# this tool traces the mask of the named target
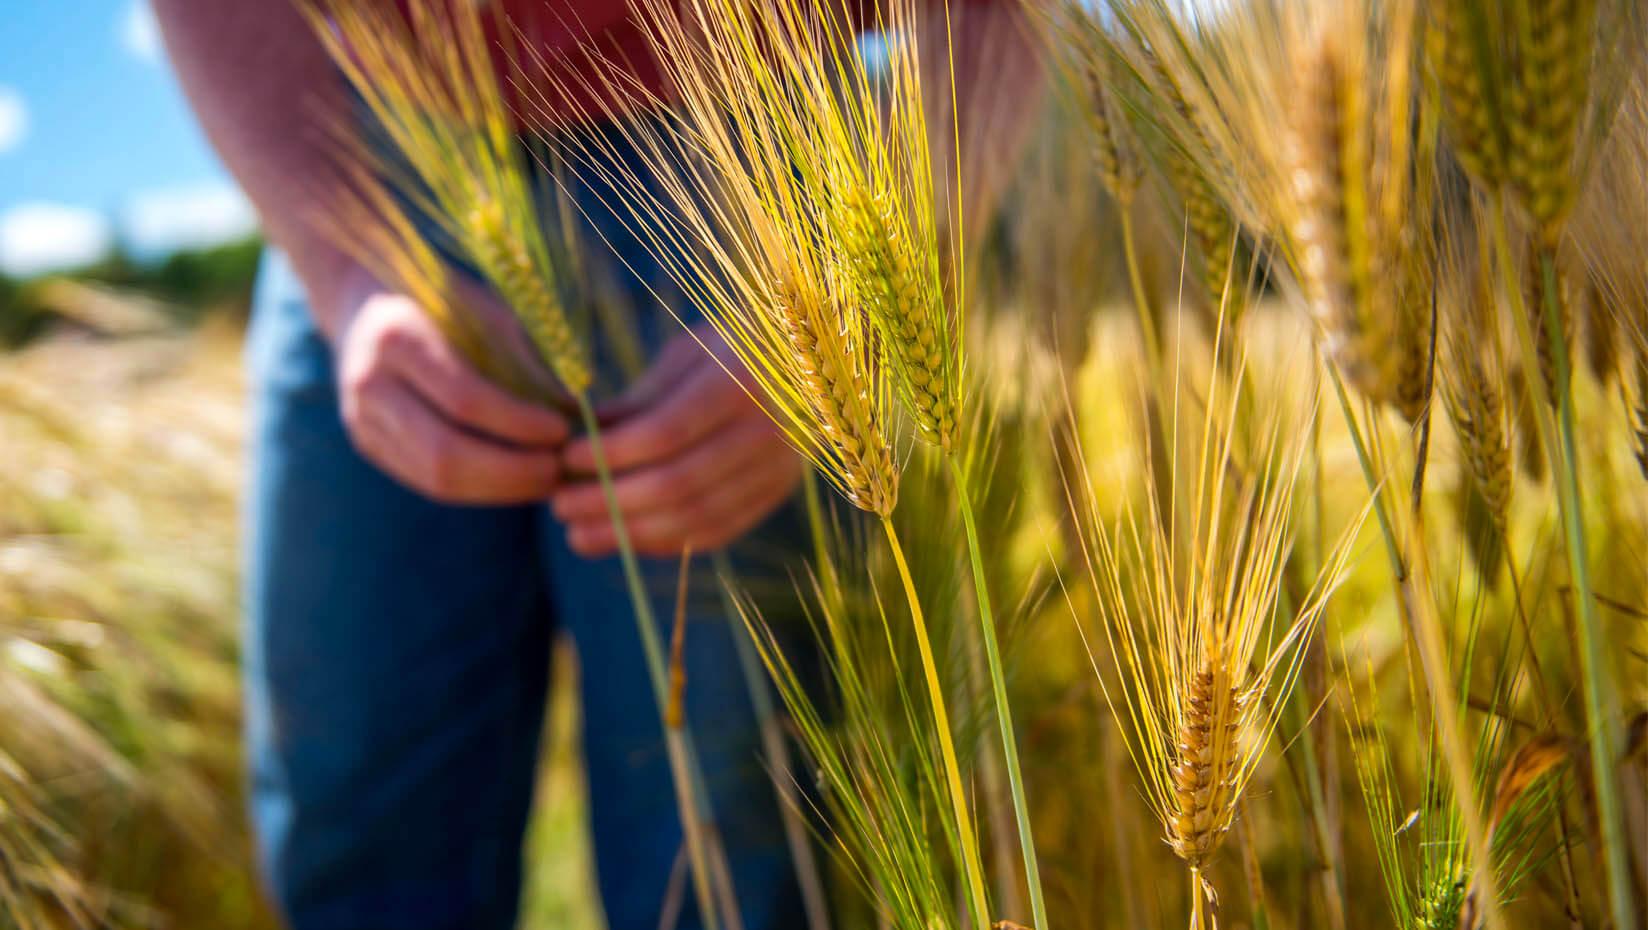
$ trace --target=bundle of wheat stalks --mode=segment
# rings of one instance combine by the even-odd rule
[[[732,350],[751,390],[846,508],[807,488],[816,546],[795,590],[812,619],[827,681],[816,690],[747,597],[728,599],[749,629],[806,758],[772,767],[796,820],[824,840],[835,923],[917,930],[1006,927],[1640,927],[1648,915],[1648,29],[1648,15],[1631,0],[1111,0],[1040,0],[1017,12],[1062,94],[1003,197],[969,186],[975,148],[998,136],[1003,101],[961,95],[952,53],[974,12],[889,0],[866,20],[801,0],[644,0],[638,14],[671,81],[661,96],[603,67],[568,67],[516,49],[518,117],[557,140],[554,168],[598,179],[690,305]],[[345,15],[372,5],[328,0],[318,23],[424,193],[414,202],[516,308],[548,371],[587,410],[586,336],[557,303],[564,272],[538,224],[495,77],[476,64],[483,32],[469,3],[414,2],[446,32]],[[343,207],[327,224],[352,230],[385,275],[424,295],[479,364],[524,393],[554,394],[452,305],[441,262],[414,235],[389,167],[363,148],[342,146]],[[688,741],[676,767],[703,922],[738,925],[737,893],[723,877]],[[1122,286],[1096,281],[1085,257],[1114,247]],[[568,100],[600,100],[577,129],[554,111]]]
[[[1625,0],[1461,0],[1043,3],[1018,11],[1074,113],[1041,162],[1093,179],[1084,201],[1023,171],[1016,198],[968,184],[979,146],[1000,134],[1002,102],[960,93],[955,58],[973,14],[895,0],[862,18],[800,0],[647,0],[637,12],[671,81],[656,94],[598,62],[517,61],[521,117],[558,142],[556,168],[598,179],[690,306],[731,349],[750,389],[848,510],[810,494],[816,547],[796,592],[812,615],[829,687],[811,690],[750,600],[734,597],[804,749],[811,800],[783,791],[834,853],[837,920],[903,927],[1093,926],[1503,927],[1553,922],[1631,928],[1645,912],[1643,729],[1648,357],[1648,22]],[[519,310],[553,372],[578,397],[586,390],[576,333],[538,292],[554,261],[519,217],[526,190],[468,152],[480,137],[502,152],[495,113],[463,133],[465,98],[455,93],[442,123],[407,119],[433,212]],[[1130,311],[1117,320],[1101,300],[1040,307],[1031,294],[1065,294],[1083,269],[1051,261],[1082,237],[1120,244]],[[705,921],[737,925],[736,891],[716,882],[713,823],[692,854]],[[377,108],[396,114],[392,62],[352,75]],[[1053,335],[1073,333],[1090,348],[1061,365]],[[594,101],[569,130],[565,101]],[[678,771],[692,815],[690,753]]]

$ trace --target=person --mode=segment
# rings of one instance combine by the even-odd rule
[[[294,0],[152,0],[171,61],[209,139],[258,209],[269,242],[248,336],[251,474],[245,501],[246,710],[252,817],[266,885],[283,919],[296,930],[512,927],[516,916],[553,632],[569,632],[579,657],[591,825],[601,901],[613,930],[657,927],[682,844],[666,752],[588,443],[559,412],[521,400],[476,374],[413,301],[380,283],[312,224],[305,197],[323,188],[334,149],[313,127],[316,111],[350,112],[349,92]],[[649,369],[601,411],[619,506],[650,576],[672,578],[683,546],[713,550],[753,533],[765,550],[800,535],[783,510],[805,468],[755,401],[687,331],[665,319]],[[747,692],[732,663],[734,627],[713,611],[689,619],[687,705],[746,928],[796,928],[805,922]],[[546,6],[606,44],[645,49],[628,5],[577,0],[493,0],[505,14]],[[608,266],[637,306],[649,306],[646,249],[610,222]],[[478,285],[469,293],[476,312],[509,315]],[[660,583],[659,617],[670,617],[671,585]],[[574,43],[570,33],[543,39],[553,53]],[[697,927],[691,903],[679,909],[680,926]],[[594,216],[603,208],[590,196],[578,205]]]

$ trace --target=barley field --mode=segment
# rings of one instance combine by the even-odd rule
[[[238,496],[243,476],[242,324],[234,309],[212,308],[198,326],[181,327],[136,294],[74,288],[62,296],[80,312],[0,361],[0,716],[0,926],[24,928],[88,927],[257,928],[274,926],[257,886],[243,813],[238,667]],[[559,675],[547,732],[539,809],[529,833],[534,856],[522,927],[578,929],[600,925],[592,895],[578,755],[575,678]],[[557,671],[577,672],[570,650],[557,651]]]
[[[596,181],[813,472],[804,484],[814,546],[792,575],[823,670],[820,684],[723,562],[711,578],[751,637],[742,670],[758,701],[772,694],[763,753],[786,816],[812,930],[1082,930],[1086,928],[1640,928],[1648,918],[1648,20],[1631,0],[1112,0],[936,10],[909,0],[879,4],[871,41],[836,8],[788,0],[640,0],[636,14],[670,78],[668,98],[592,55],[577,68],[520,50],[508,94],[494,73],[487,15],[470,4],[420,0],[405,15],[349,0],[320,0],[312,21],[396,155],[337,138],[339,185],[320,224],[386,281],[420,301],[475,366],[520,395],[575,410],[598,437],[590,356],[597,320],[579,311],[568,245],[538,211],[539,172]],[[25,925],[258,926],[236,801],[233,515],[240,421],[233,329],[211,319],[196,332],[39,340],[1,370],[0,683],[0,904]],[[595,926],[572,745],[553,739],[544,769],[525,926]],[[681,858],[705,927],[741,925],[670,666],[652,668],[685,834]],[[424,212],[516,314],[533,359],[465,309],[450,269],[411,229]],[[635,620],[651,655],[667,656],[626,538],[620,534]],[[978,93],[976,74],[1037,89],[1023,100]],[[577,709],[560,694],[550,732],[570,734]],[[553,145],[527,155],[512,139],[516,122]]]

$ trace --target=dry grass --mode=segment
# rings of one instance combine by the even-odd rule
[[[216,315],[199,332],[142,326],[146,334],[108,338],[60,332],[0,362],[0,622],[0,925],[54,929],[76,914],[84,926],[259,928],[274,925],[255,884],[241,797],[237,503],[243,477],[244,409],[239,327]],[[533,853],[523,927],[597,927],[600,909],[593,899],[577,746],[576,670],[564,652],[559,660],[539,800],[529,842]]]

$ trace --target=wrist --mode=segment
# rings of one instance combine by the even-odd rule
[[[336,253],[305,265],[294,260],[297,272],[308,290],[310,310],[317,327],[328,344],[336,349],[363,307],[374,297],[387,291],[383,283],[360,264]]]

